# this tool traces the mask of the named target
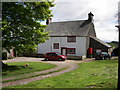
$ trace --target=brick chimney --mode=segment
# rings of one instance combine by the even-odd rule
[[[52,18],[48,18],[50,19],[47,19],[46,24],[47,25],[48,25],[52,22]]]
[[[91,23],[93,20],[93,16],[94,16],[91,12],[89,13],[88,14],[88,19]]]

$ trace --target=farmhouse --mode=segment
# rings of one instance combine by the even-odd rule
[[[50,32],[50,34],[49,34],[51,38],[44,43],[38,45],[38,53],[41,54],[45,54],[47,52],[58,52],[60,53],[68,56],[68,58],[72,58],[81,59],[88,57],[91,55],[94,56],[95,52],[103,51],[110,52],[110,50],[111,46],[97,38],[96,35],[96,34],[93,21],[93,17],[94,15],[90,12],[88,15],[88,19],[86,20],[69,21],[59,22],[51,22],[51,19],[48,19],[46,23],[48,25],[46,29],[47,32]]]

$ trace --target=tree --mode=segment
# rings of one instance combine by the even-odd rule
[[[48,39],[48,32],[45,32],[46,25],[39,24],[41,23],[39,22],[49,18],[53,16],[51,13],[50,7],[52,7],[55,5],[51,2],[3,2],[2,5],[2,47],[7,49],[9,51],[13,46],[18,53],[22,53],[28,51],[32,49],[34,50],[34,48],[37,44],[45,42],[46,39]]]

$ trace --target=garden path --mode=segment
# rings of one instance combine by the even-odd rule
[[[2,87],[12,86],[16,85],[20,85],[25,84],[39,80],[43,80],[42,79],[50,77],[59,75],[64,73],[67,72],[77,69],[78,67],[77,63],[83,63],[91,61],[92,61],[94,60],[90,58],[83,60],[74,60],[58,61],[44,61],[44,58],[38,58],[22,57],[18,57],[13,59],[12,59],[4,61],[3,61],[4,63],[15,62],[32,62],[30,61],[34,62],[38,62],[49,63],[54,64],[58,67],[55,67],[55,68],[42,71],[32,73],[32,74],[21,75],[16,77],[15,75],[15,77],[11,77],[3,79],[3,81],[12,80],[14,81],[3,82],[2,84]],[[39,75],[41,74],[46,74],[44,75]],[[16,79],[21,79],[19,80],[14,80]],[[54,71],[58,71],[59,72],[54,72]],[[53,72],[54,73],[49,73],[49,72]],[[30,77],[32,78],[27,78],[28,76],[29,77]],[[34,76],[36,77],[33,77],[30,76]],[[36,76],[34,75],[38,75]],[[64,70],[61,70],[62,69]],[[26,79],[23,79],[24,78]]]

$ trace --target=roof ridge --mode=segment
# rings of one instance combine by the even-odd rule
[[[75,22],[84,21],[88,21],[86,20],[76,20],[72,21],[64,21],[52,22],[50,23],[57,23],[68,22]]]

